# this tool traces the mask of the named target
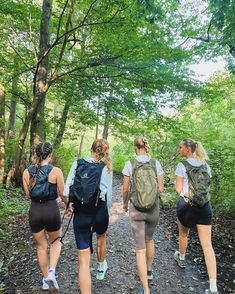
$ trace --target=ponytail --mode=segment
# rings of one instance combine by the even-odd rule
[[[149,153],[150,147],[149,143],[148,142],[147,138],[140,136],[138,136],[134,141],[134,146],[138,148],[138,149],[142,149],[141,148],[145,149],[146,153]]]
[[[203,163],[205,163],[205,161],[209,159],[207,154],[204,148],[203,147],[201,142],[190,139],[185,139],[181,142],[188,148],[190,148],[191,152],[192,152],[194,157],[198,160]]]
[[[109,172],[111,171],[111,157],[109,153],[109,145],[107,140],[103,139],[98,139],[94,141],[92,145],[91,150],[96,153],[96,157],[97,161],[99,161],[103,160]]]
[[[195,154],[195,156],[200,162],[205,163],[206,160],[209,160],[209,158],[206,151],[205,150],[202,145],[201,142],[197,141],[196,143],[195,141],[196,146],[194,154]]]

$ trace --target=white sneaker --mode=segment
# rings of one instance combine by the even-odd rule
[[[42,290],[45,290],[43,291],[48,290],[49,290],[49,285],[46,283],[45,278],[43,278],[42,283]]]
[[[218,291],[213,291],[213,293],[210,289],[206,289],[205,292],[205,294],[218,294]]]
[[[49,270],[49,272],[48,276],[45,280],[45,281],[48,285],[49,289],[47,290],[52,291],[56,292],[59,291],[59,287],[56,279],[55,274],[54,272]]]
[[[105,274],[108,268],[107,262],[105,259],[104,262],[103,262],[101,267],[98,267],[96,274],[96,279],[101,280],[103,280],[105,276]]]

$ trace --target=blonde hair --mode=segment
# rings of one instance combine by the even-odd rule
[[[209,160],[209,158],[206,151],[203,147],[201,142],[200,141],[196,141],[191,139],[185,139],[181,141],[186,147],[191,149],[192,152],[194,157],[200,161],[200,162],[205,163],[206,160]]]
[[[138,148],[139,149],[144,148],[147,154],[149,152],[150,148],[150,146],[148,142],[147,138],[140,136],[138,136],[134,141],[134,146]]]
[[[103,139],[97,139],[92,143],[91,150],[96,153],[96,159],[99,161],[103,160],[105,164],[106,165],[109,172],[111,171],[111,158],[109,152],[109,144],[107,140]]]

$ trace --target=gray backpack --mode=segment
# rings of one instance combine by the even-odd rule
[[[191,165],[188,161],[184,161],[181,163],[185,166],[187,175],[188,175],[189,185],[189,192],[187,196],[184,197],[188,198],[190,204],[194,206],[203,207],[207,202],[208,204],[210,197],[209,199],[210,181],[211,183],[210,177],[208,173],[206,164],[204,165],[199,166],[195,166]]]
[[[135,159],[131,160],[132,170],[132,178],[130,187],[127,199],[128,198],[137,210],[144,212],[148,212],[153,210],[156,206],[158,202],[160,193],[159,192],[157,178],[156,164],[156,160],[151,158],[149,162],[139,162]]]

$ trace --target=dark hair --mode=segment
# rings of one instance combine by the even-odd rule
[[[197,144],[197,142],[191,139],[183,139],[181,142],[188,148],[190,148],[193,154],[195,152]]]
[[[48,142],[41,142],[43,143],[39,143],[36,147],[35,151],[38,158],[40,162],[41,161],[47,158],[50,153],[51,155],[53,148],[52,150],[52,145]]]

